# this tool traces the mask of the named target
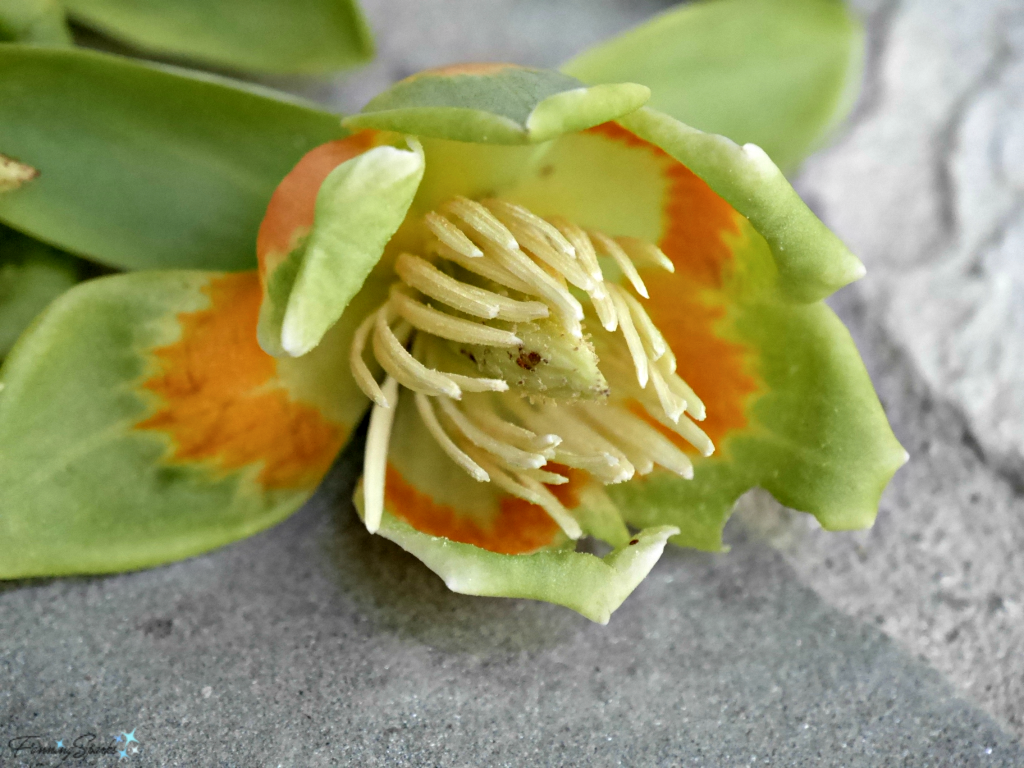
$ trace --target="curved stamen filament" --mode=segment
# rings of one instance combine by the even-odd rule
[[[479,236],[501,247],[508,249],[518,249],[518,243],[510,231],[489,210],[479,203],[463,197],[456,197],[442,206],[442,210],[453,215],[461,220]]]
[[[496,456],[512,467],[527,469],[538,469],[546,464],[547,458],[541,454],[524,451],[510,444],[497,439],[478,427],[469,419],[449,400],[445,398],[438,398],[438,404],[444,414],[454,423],[456,427],[470,442]]]
[[[609,291],[611,300],[615,308],[619,323],[619,327],[625,340],[636,370],[636,376],[641,388],[646,388],[649,374],[647,353],[644,347],[643,342],[634,325],[629,308],[623,296],[626,292],[617,285],[609,285]]]
[[[455,444],[441,425],[433,409],[430,399],[421,393],[416,393],[414,396],[417,409],[424,424],[435,440],[452,460],[466,471],[474,479],[480,482],[490,482],[489,474]]]
[[[577,258],[583,268],[595,283],[600,284],[605,280],[598,261],[596,252],[591,241],[584,230],[573,223],[562,217],[551,217],[550,222],[573,247]]]
[[[675,373],[675,359],[671,359],[671,367],[667,364],[668,354],[656,363],[670,389],[687,403],[686,412],[699,421],[703,421],[706,417],[706,409],[704,404],[688,384]]]
[[[375,324],[377,312],[367,316],[360,324],[355,331],[350,350],[350,367],[356,383],[364,393],[377,405],[384,408],[390,408],[394,406],[386,397],[367,366],[363,357],[367,339]]]
[[[415,328],[438,337],[465,343],[499,347],[516,347],[522,345],[522,340],[511,332],[455,317],[418,302],[393,285],[390,297],[390,303],[394,310]]]
[[[460,281],[442,272],[424,259],[404,252],[397,258],[395,272],[405,284],[436,300],[465,313],[488,319],[501,319],[514,322],[521,322],[547,317],[549,313],[547,306],[538,301],[519,301]]]
[[[474,452],[474,456],[488,471],[494,483],[507,493],[542,507],[569,538],[575,540],[583,535],[579,524],[551,492],[539,481],[523,472],[516,472],[511,475],[484,456]]]
[[[594,427],[606,435],[612,437],[617,443],[644,457],[644,464],[655,463],[686,478],[692,478],[693,472],[692,462],[684,453],[656,429],[642,420],[623,410],[610,406],[584,404],[580,406]]]
[[[490,404],[477,398],[465,401],[464,409],[468,417],[483,429],[498,438],[528,452],[541,453],[550,459],[553,455],[547,454],[562,442],[562,438],[554,434],[538,434],[503,419],[490,409]]]
[[[387,373],[408,389],[432,395],[445,395],[454,399],[461,399],[461,390],[455,382],[437,371],[428,368],[413,357],[396,337],[388,325],[386,308],[382,308],[376,315],[373,339],[373,348],[375,356]],[[386,398],[388,402],[392,402],[391,398]]]
[[[468,258],[440,242],[436,242],[429,245],[431,252],[442,258],[457,264],[467,271],[516,291],[528,294],[533,293],[531,286],[517,277],[492,259],[478,259]]]
[[[645,352],[652,362],[662,358],[668,350],[668,345],[664,338],[638,300],[627,291],[615,286],[628,307],[633,324],[641,338]]]
[[[385,481],[389,443],[396,407],[376,405],[372,409],[365,447],[363,477],[364,507],[364,523],[370,533],[375,533],[379,528],[384,507]],[[398,381],[388,376],[382,387],[383,398],[389,403],[397,404],[398,394]]]
[[[576,261],[575,249],[555,227],[520,206],[497,200],[488,200],[483,203],[508,229],[517,240],[521,247],[525,248],[535,257],[565,277],[568,282],[585,291],[591,291],[596,283]]]
[[[659,267],[671,273],[675,273],[675,264],[655,245],[648,241],[633,237],[616,237],[614,239],[637,267]]]
[[[591,239],[602,252],[613,259],[636,290],[643,298],[650,298],[646,287],[635,266],[621,246],[613,239],[601,232],[591,231],[589,235]]]
[[[483,252],[466,236],[464,232],[447,219],[433,211],[425,215],[424,220],[428,228],[440,241],[450,248],[468,258],[479,258],[483,256]]]

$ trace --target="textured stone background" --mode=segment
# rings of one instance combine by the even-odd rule
[[[859,0],[871,34],[866,91],[854,115],[829,148],[808,161],[795,181],[802,194],[867,263],[869,276],[831,302],[854,333],[898,436],[913,456],[884,497],[877,525],[868,533],[828,534],[759,493],[746,497],[730,535],[737,545],[728,557],[671,551],[604,629],[551,605],[452,596],[423,566],[353,524],[345,465],[302,513],[278,528],[204,557],[139,574],[0,586],[0,736],[139,730],[142,765],[806,765],[1022,765],[1024,724],[1024,368],[1021,291],[1024,238],[1024,17],[1018,0]],[[328,83],[277,82],[352,112],[383,86],[425,66],[478,58],[554,66],[582,48],[663,8],[666,3],[586,0],[365,0],[381,49],[377,63]]]

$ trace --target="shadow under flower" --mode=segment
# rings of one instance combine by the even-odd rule
[[[556,647],[572,641],[579,633],[601,628],[564,607],[528,600],[466,596],[449,591],[441,579],[419,561],[388,540],[367,533],[351,501],[361,468],[366,425],[365,420],[322,484],[311,503],[330,512],[322,545],[333,563],[338,586],[376,626],[445,651],[476,653],[499,651],[520,652]]]

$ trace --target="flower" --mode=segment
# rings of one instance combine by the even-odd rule
[[[291,513],[311,494],[370,408],[364,477],[355,497],[367,527],[416,555],[456,592],[547,599],[603,623],[652,569],[668,541],[709,550],[721,549],[721,530],[738,496],[756,485],[835,530],[870,525],[883,487],[907,456],[893,436],[851,338],[822,299],[863,274],[863,267],[804,205],[764,151],[701,132],[643,106],[650,92],[636,84],[585,85],[563,74],[492,63],[422,73],[393,86],[344,123],[350,134],[312,149],[281,182],[269,203],[257,240],[259,272],[149,271],[88,281],[59,299],[16,346],[2,371],[0,493],[19,513],[0,521],[6,540],[20,542],[0,563],[0,577],[122,570],[189,556],[271,525]],[[574,538],[594,536],[613,548],[604,558],[575,550]],[[40,415],[62,422],[59,436],[39,431]],[[132,521],[132,536],[119,539],[110,521]]]
[[[345,122],[357,132],[310,152],[280,184],[261,227],[258,249],[263,290],[259,342],[270,353],[302,360],[326,335],[349,355],[344,398],[372,405],[362,481],[355,498],[368,529],[390,538],[422,559],[457,592],[538,597],[567,605],[603,622],[655,563],[670,535],[689,545],[720,548],[721,526],[738,494],[757,483],[833,528],[869,524],[882,487],[905,457],[890,432],[851,342],[820,298],[864,273],[861,265],[809,212],[762,151],[698,132],[642,106],[647,90],[635,85],[584,87],[563,75],[505,65],[471,65],[423,73],[401,82]],[[616,548],[603,562],[572,550],[572,540],[593,535]]]

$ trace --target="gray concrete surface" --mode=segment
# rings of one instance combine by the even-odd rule
[[[567,611],[541,603],[456,596],[413,558],[362,529],[348,503],[352,474],[341,468],[312,505],[278,528],[201,558],[142,573],[95,579],[70,579],[8,587],[0,596],[6,631],[0,639],[0,728],[5,742],[37,733],[54,742],[86,733],[135,732],[141,751],[128,760],[145,766],[480,766],[559,765],[1014,766],[1024,764],[1024,749],[923,663],[909,657],[873,626],[852,620],[825,605],[767,545],[738,541],[729,558],[673,550],[605,628]],[[7,749],[0,764],[20,766]]]
[[[1021,765],[1024,728],[1024,485],[1016,452],[1021,439],[1020,258],[1020,12],[1015,0],[858,0],[872,31],[867,89],[851,123],[832,146],[809,161],[797,179],[798,189],[868,264],[870,276],[832,301],[854,333],[899,437],[913,457],[887,492],[874,530],[832,535],[756,493],[742,500],[728,557],[671,551],[605,629],[549,605],[451,596],[429,572],[385,542],[371,539],[353,523],[344,471],[335,475],[317,501],[281,527],[203,558],[142,574],[0,587],[0,724],[3,740],[36,732],[55,740],[85,732],[139,731],[139,765],[866,765]],[[366,0],[380,43],[380,59],[364,71],[322,83],[280,82],[350,112],[389,82],[426,66],[479,58],[549,65],[663,7],[665,3],[514,0]]]

